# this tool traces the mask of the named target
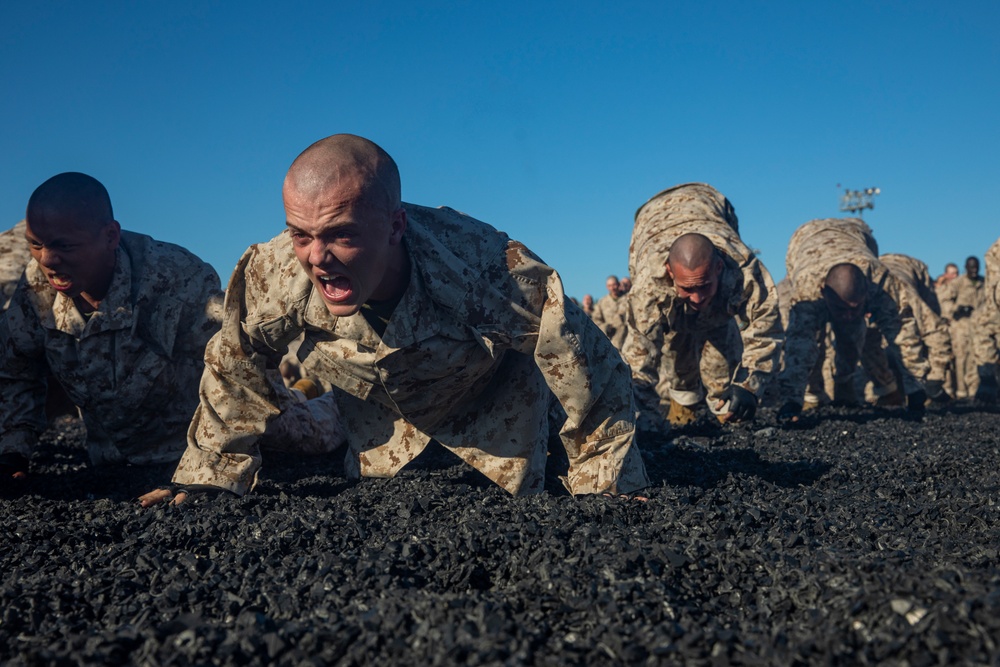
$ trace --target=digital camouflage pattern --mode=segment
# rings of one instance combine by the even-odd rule
[[[863,354],[869,323],[877,328],[888,343],[885,352],[898,361],[903,375],[904,391],[909,394],[919,390],[930,369],[925,357],[913,313],[912,299],[901,284],[878,259],[878,247],[868,225],[858,218],[812,220],[799,227],[791,238],[786,257],[787,274],[794,288],[785,339],[784,367],[779,375],[779,389],[782,399],[802,403],[805,390],[830,324],[833,330],[836,353],[834,375],[836,382],[848,383],[853,378]],[[863,271],[868,280],[867,305],[869,316],[852,323],[832,322],[821,293],[829,270],[837,264],[853,264]],[[884,390],[894,389],[890,383]]]
[[[412,267],[409,285],[380,338],[360,313],[347,317],[333,317],[296,259],[287,231],[267,243],[250,247],[239,263],[227,291],[223,328],[208,345],[200,401],[189,431],[188,446],[173,479],[181,484],[208,484],[242,494],[251,488],[262,462],[257,441],[269,422],[279,414],[273,387],[263,372],[268,360],[275,363],[292,339],[305,333],[298,353],[304,371],[336,391],[347,436],[346,470],[350,476],[390,477],[415,458],[433,438],[514,495],[542,492],[550,430],[558,430],[570,462],[565,486],[574,494],[633,491],[649,484],[634,439],[634,411],[628,370],[606,336],[564,294],[559,276],[521,244],[481,222],[447,208],[434,209],[404,203],[409,221],[403,240]],[[562,411],[563,421],[550,425],[550,414]]]
[[[615,297],[608,294],[595,302],[594,309],[591,318],[608,337],[616,349],[621,350],[627,333],[626,317],[627,309],[627,299],[625,294]]]
[[[693,183],[672,187],[653,197],[637,211],[629,253],[629,271],[634,285],[628,295],[628,334],[622,354],[631,367],[639,402],[647,409],[656,396],[662,404],[670,398],[683,405],[694,405],[707,393],[707,406],[714,412],[726,412],[714,406],[732,382],[761,397],[767,378],[776,370],[782,342],[776,286],[766,268],[740,238],[736,214],[730,202],[710,185]],[[679,298],[665,269],[670,248],[677,238],[692,231],[706,236],[715,246],[724,264],[717,293],[706,309],[696,313]]]
[[[140,464],[177,458],[183,450],[187,426],[197,403],[197,389],[203,366],[202,355],[207,340],[219,327],[222,303],[218,276],[210,266],[179,246],[153,240],[145,235],[122,231],[111,286],[98,311],[85,319],[71,299],[53,289],[35,260],[30,261],[4,316],[0,320],[0,389],[4,398],[0,406],[0,453],[16,452],[28,457],[45,426],[46,379],[50,371],[80,410],[86,426],[91,457],[95,463],[121,460]]]
[[[945,297],[947,301],[946,308],[950,315],[950,332],[955,358],[954,376],[956,397],[963,398],[974,396],[978,385],[978,376],[975,358],[973,338],[975,334],[975,313],[983,304],[986,290],[984,277],[978,275],[976,279],[970,278],[967,274],[963,274],[950,281]]]
[[[947,321],[940,316],[940,308],[927,265],[918,259],[902,254],[893,253],[881,255],[879,259],[899,281],[907,294],[907,300],[912,306],[916,328],[924,347],[923,355],[929,365],[927,380],[945,380],[954,362],[951,337]]]
[[[1000,238],[989,249],[985,256],[985,281],[983,289],[983,297],[979,307],[973,312],[973,319],[971,346],[978,377],[996,376],[998,364],[1000,364]]]
[[[3,292],[1,298],[4,311],[9,306],[10,299],[21,276],[31,257],[25,235],[26,223],[24,219],[11,229],[0,233],[0,286]]]

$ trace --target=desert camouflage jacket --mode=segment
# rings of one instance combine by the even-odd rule
[[[97,311],[85,318],[70,299],[53,289],[34,259],[28,265],[4,316],[0,318],[0,453],[17,452],[28,455],[45,425],[46,376],[50,371],[81,410],[90,442],[111,442],[127,460],[138,463],[150,462],[150,451],[158,458],[176,458],[183,450],[183,436],[195,407],[205,345],[220,326],[222,297],[217,272],[185,249],[123,230],[110,289]],[[161,449],[165,440],[173,443],[172,452]]]
[[[917,330],[926,349],[926,358],[929,364],[927,380],[943,380],[954,359],[948,322],[940,316],[940,308],[927,265],[923,262],[906,255],[893,253],[881,255],[879,259],[899,281],[908,294],[908,301],[912,304]]]
[[[28,262],[31,258],[30,251],[25,238],[26,223],[23,219],[12,229],[0,233],[0,288],[2,292],[0,299],[3,309],[7,308],[16,286]]]
[[[868,225],[858,218],[812,220],[799,227],[791,238],[786,257],[786,270],[794,290],[786,331],[784,368],[779,375],[779,386],[783,399],[801,402],[810,371],[818,354],[817,337],[830,320],[828,310],[823,300],[822,291],[828,272],[833,266],[846,263],[855,265],[865,273],[869,286],[866,302],[871,321],[878,327],[887,342],[890,354],[900,357],[904,368],[904,390],[908,394],[918,390],[930,371],[914,318],[911,301],[902,285],[878,259],[878,248]]]
[[[640,208],[636,215],[629,255],[629,270],[634,285],[629,293],[629,330],[623,355],[631,367],[635,382],[640,385],[655,384],[658,371],[658,354],[664,349],[663,340],[674,331],[682,320],[708,330],[735,320],[743,346],[741,365],[731,381],[761,397],[767,377],[775,371],[782,344],[782,337],[776,288],[768,271],[755,255],[740,239],[736,215],[729,201],[711,186],[695,183],[677,186],[661,192]],[[724,266],[717,293],[706,311],[698,313],[697,318],[683,317],[687,304],[678,297],[665,268],[669,250],[676,238],[691,232],[702,234],[711,240],[722,258]]]
[[[980,376],[996,374],[996,365],[1000,363],[1000,238],[987,251],[984,259],[986,271],[985,284],[982,290],[983,297],[979,307],[973,311],[972,344],[974,357]],[[957,282],[957,278],[951,282]]]
[[[577,306],[565,299],[559,276],[522,245],[485,224],[450,209],[434,209],[407,204],[408,223],[403,242],[411,264],[410,282],[381,339],[361,314],[345,317],[332,316],[294,255],[287,231],[267,243],[250,247],[239,263],[228,288],[223,328],[208,346],[200,402],[189,432],[189,446],[174,476],[176,483],[216,485],[242,495],[252,486],[261,462],[258,438],[277,413],[273,391],[263,372],[268,359],[274,363],[292,339],[304,332],[299,354],[305,373],[336,388],[348,443],[346,466],[349,476],[390,477],[419,454],[432,437],[513,494],[542,491],[553,396],[563,412],[557,427],[569,458],[567,486],[575,494],[634,490],[646,485],[645,472],[634,439],[634,409],[628,370],[606,337]]]
[[[613,298],[609,293],[598,300],[595,304],[591,318],[598,326],[611,340],[616,349],[621,349],[627,331],[625,319],[627,304],[627,299],[625,295]]]

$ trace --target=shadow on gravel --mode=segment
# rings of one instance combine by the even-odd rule
[[[812,485],[831,469],[832,465],[824,461],[812,460],[786,461],[769,461],[762,458],[758,452],[750,448],[728,449],[708,449],[693,439],[682,436],[676,439],[672,447],[647,452],[644,456],[647,471],[653,486],[694,486],[704,489],[720,486],[732,475],[754,477],[779,487],[790,488]]]

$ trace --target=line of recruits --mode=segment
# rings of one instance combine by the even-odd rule
[[[448,208],[431,208],[402,202],[399,170],[389,154],[367,139],[342,133],[318,141],[295,158],[282,185],[287,227],[269,241],[251,246],[238,263],[224,294],[214,269],[183,248],[120,228],[103,184],[76,171],[57,175],[39,186],[28,200],[25,220],[0,238],[5,303],[0,329],[0,489],[17,489],[50,417],[58,388],[83,420],[92,465],[179,461],[171,482],[140,497],[143,506],[182,501],[193,492],[247,493],[255,485],[264,455],[342,453],[350,477],[392,477],[434,440],[513,495],[541,492],[550,460],[562,460],[560,477],[570,493],[632,498],[649,484],[636,441],[637,425],[660,430],[691,419],[702,401],[721,422],[752,419],[771,375],[777,371],[783,420],[830,393],[836,401],[857,401],[861,364],[879,399],[922,410],[926,400],[943,400],[953,358],[947,322],[920,292],[927,267],[879,257],[870,229],[860,220],[816,220],[797,230],[788,251],[789,309],[783,334],[777,289],[763,265],[740,239],[736,215],[728,199],[704,183],[676,186],[651,199],[637,213],[628,263],[633,284],[611,329],[602,329],[564,293],[559,275],[525,246],[485,223]],[[995,398],[1000,315],[990,281],[972,313],[979,398]],[[996,245],[987,255],[987,268],[1000,259]],[[288,389],[281,376],[306,378]]]

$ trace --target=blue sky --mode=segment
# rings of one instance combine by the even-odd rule
[[[731,199],[740,218],[742,234],[778,280],[783,274],[786,243],[796,227],[813,218],[836,217],[843,188],[881,187],[874,210],[864,213],[884,252],[904,252],[925,260],[936,275],[946,262],[984,253],[1000,234],[995,199],[1000,181],[1000,2],[877,2],[698,2],[600,3],[579,1],[544,3],[315,2],[279,8],[277,3],[7,2],[0,9],[0,90],[0,209],[8,227],[20,219],[33,188],[62,171],[84,171],[106,183],[122,226],[186,246],[214,265],[225,282],[243,249],[282,230],[281,181],[290,161],[311,142],[338,131],[365,135],[386,149],[401,166],[404,200],[427,205],[448,205],[492,224],[520,240],[561,272],[568,294],[601,293],[608,273],[625,274],[634,211],[652,195],[678,182],[708,181]]]

